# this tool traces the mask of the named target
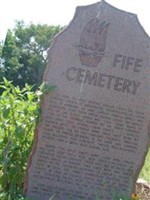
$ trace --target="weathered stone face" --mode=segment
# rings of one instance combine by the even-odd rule
[[[29,159],[26,179],[25,184],[25,192],[27,197],[31,197],[37,200],[47,200],[55,193],[55,200],[67,200],[74,199],[95,200],[97,196],[100,200],[113,200],[115,195],[125,195],[130,196],[134,188],[134,185],[140,170],[143,165],[148,148],[150,138],[148,130],[150,113],[150,40],[139,23],[136,15],[119,10],[103,1],[92,5],[77,8],[74,18],[68,27],[60,34],[55,39],[55,41],[49,52],[49,63],[45,72],[44,81],[56,86],[56,90],[53,92],[44,96],[42,107],[42,120],[37,128],[36,133],[33,150]]]

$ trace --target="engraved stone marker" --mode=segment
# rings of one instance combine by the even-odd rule
[[[122,11],[113,7],[104,1],[88,6],[78,7],[72,21],[66,29],[57,36],[49,52],[49,62],[45,73],[44,80],[50,85],[55,85],[57,89],[53,92],[45,95],[43,99],[42,110],[42,120],[37,129],[33,148],[29,159],[25,184],[25,190],[26,196],[38,200],[48,200],[55,193],[55,200],[77,200],[81,199],[86,200],[95,200],[97,196],[101,200],[113,200],[115,195],[125,195],[130,196],[132,192],[140,170],[143,165],[148,148],[150,138],[148,130],[150,113],[150,43],[149,36],[145,33],[136,16],[136,15]]]

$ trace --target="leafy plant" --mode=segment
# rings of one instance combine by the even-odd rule
[[[0,98],[0,186],[0,190],[4,192],[0,195],[7,196],[3,199],[14,199],[17,193],[22,189],[26,165],[26,161],[29,154],[32,143],[32,140],[35,126],[37,122],[38,117],[39,103],[38,105],[39,100],[37,96],[31,91],[32,88],[27,84],[22,90],[18,87],[14,87],[11,82],[4,79],[4,82],[0,84],[0,88],[4,90]]]
[[[45,83],[42,84],[40,88],[37,92],[32,92],[32,87],[27,84],[25,86],[22,90],[18,86],[16,87],[9,81],[4,78],[4,82],[0,84],[0,88],[4,90],[0,98],[0,193],[0,197],[6,200],[14,200],[24,198],[19,195],[22,191],[24,178],[25,175],[26,163],[28,157],[31,149],[34,132],[35,127],[39,119],[40,105],[40,100],[43,93],[48,93],[48,91],[52,91],[56,88],[53,86],[49,86]]]

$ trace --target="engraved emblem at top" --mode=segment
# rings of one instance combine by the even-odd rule
[[[79,55],[81,64],[84,65],[91,67],[97,67],[101,59],[104,54],[106,42],[106,37],[108,28],[110,24],[111,23],[107,23],[104,21],[102,22],[96,18],[94,18],[88,22],[84,28],[80,38],[80,41],[78,49],[79,49]]]

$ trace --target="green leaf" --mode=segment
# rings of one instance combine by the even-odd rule
[[[18,125],[15,129],[15,134],[19,139],[23,139],[25,132],[25,126],[21,125]]]
[[[48,94],[48,93],[53,91],[56,90],[57,86],[49,85],[47,82],[43,82],[41,86],[40,87],[41,92],[44,94]]]
[[[31,101],[34,99],[34,94],[30,92],[28,92],[27,95],[28,100]]]
[[[7,118],[10,112],[10,107],[8,107],[4,109],[3,112],[3,117],[6,118]]]

